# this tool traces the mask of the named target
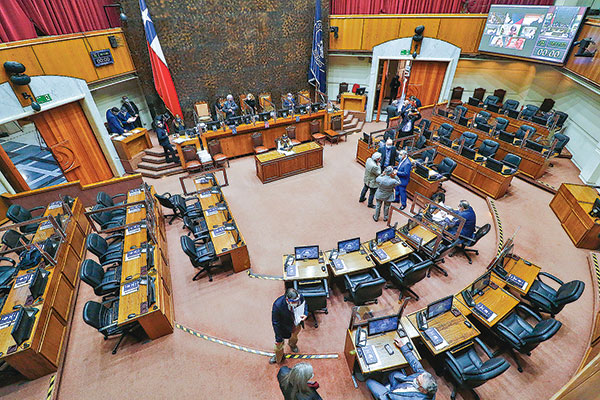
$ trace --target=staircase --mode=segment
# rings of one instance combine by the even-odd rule
[[[156,178],[160,178],[165,176],[177,174],[186,172],[181,166],[171,163],[165,163],[164,151],[161,146],[156,146],[152,148],[144,150],[145,153],[142,158],[135,171],[145,177]]]
[[[358,112],[354,111],[344,110],[344,115],[343,126],[344,130],[349,134],[356,132],[361,132],[364,125],[365,116],[365,112]]]

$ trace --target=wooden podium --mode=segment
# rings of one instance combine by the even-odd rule
[[[348,92],[341,94],[341,108],[344,110],[363,112],[365,111],[366,96],[362,95],[358,95]]]
[[[599,193],[594,188],[581,184],[567,184],[563,183],[550,203],[550,207],[559,219],[563,228],[570,238],[576,247],[590,249],[594,250],[600,248],[600,220],[592,218],[589,214],[596,199],[600,197]]]

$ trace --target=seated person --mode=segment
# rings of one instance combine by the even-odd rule
[[[291,93],[287,93],[287,95],[283,102],[283,108],[293,110],[295,106],[295,101],[293,96]]]
[[[245,102],[248,106],[250,109],[250,114],[253,115],[257,114],[257,103],[255,98],[252,93],[248,93],[246,96]]]
[[[277,150],[286,152],[291,151],[292,147],[293,147],[292,143],[290,139],[287,135],[288,134],[284,133],[283,136],[277,139]]]
[[[314,377],[313,369],[311,365],[307,363],[298,363],[291,369],[286,366],[281,367],[277,375],[279,385],[285,400],[320,400],[322,399],[315,389],[319,389],[319,384],[310,380]]]
[[[408,376],[399,371],[391,372],[388,376],[390,387],[389,389],[384,385],[373,379],[368,379],[366,383],[368,388],[375,399],[403,400],[418,399],[424,400],[429,399],[434,399],[437,391],[437,384],[434,377],[428,372],[424,370],[420,362],[418,361],[413,352],[408,345],[409,341],[407,337],[403,338],[395,339],[395,345],[400,348],[403,355],[410,365],[414,373]]]
[[[230,93],[226,98],[226,101],[221,105],[220,106],[217,102],[217,107],[222,111],[225,113],[225,117],[226,119],[230,119],[236,116],[238,108],[239,108],[237,104],[235,102],[233,97]]]
[[[461,231],[459,235],[469,238],[473,238],[475,233],[476,225],[476,216],[474,211],[470,205],[466,200],[460,200],[458,210],[454,210],[457,214],[465,219],[465,222]],[[458,226],[458,218],[453,225],[454,226],[449,227],[448,231],[453,234],[457,232]],[[465,239],[460,238],[461,242]]]

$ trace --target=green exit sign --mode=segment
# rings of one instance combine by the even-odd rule
[[[410,54],[410,50],[409,50],[403,49],[405,50],[401,50],[400,54],[403,55],[408,55]]]
[[[50,94],[46,94],[36,97],[36,99],[37,103],[41,104],[46,103],[52,101]]]

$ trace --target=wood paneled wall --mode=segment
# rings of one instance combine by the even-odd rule
[[[337,40],[332,33],[329,37],[330,51],[371,51],[374,46],[393,39],[413,36],[415,27],[421,25],[425,26],[424,37],[435,38],[446,41],[461,48],[463,53],[476,53],[487,14],[433,14],[429,15],[365,15],[355,16],[351,15],[343,16],[338,15],[330,16],[330,26],[338,26],[339,32]]]
[[[569,57],[565,66],[570,71],[598,84],[600,84],[600,51],[593,57],[573,57],[579,47],[575,47]],[[600,48],[600,20],[587,20],[582,27],[578,39],[591,38],[598,45],[590,45],[587,49],[593,51],[596,47]]]
[[[417,61],[412,63],[411,73],[407,91],[407,95],[414,95],[421,100],[423,106],[435,105],[438,102],[446,71],[449,62],[433,61]]]
[[[6,61],[18,61],[26,66],[26,72],[29,76],[50,75],[68,76],[83,79],[88,83],[136,71],[126,41],[120,28],[106,30],[48,37],[44,37],[28,40],[0,44],[0,84],[7,81],[8,77],[1,65]],[[95,68],[90,56],[90,51],[110,49],[114,60],[114,64]],[[108,36],[115,36],[119,44],[118,48],[112,48],[109,42]]]

